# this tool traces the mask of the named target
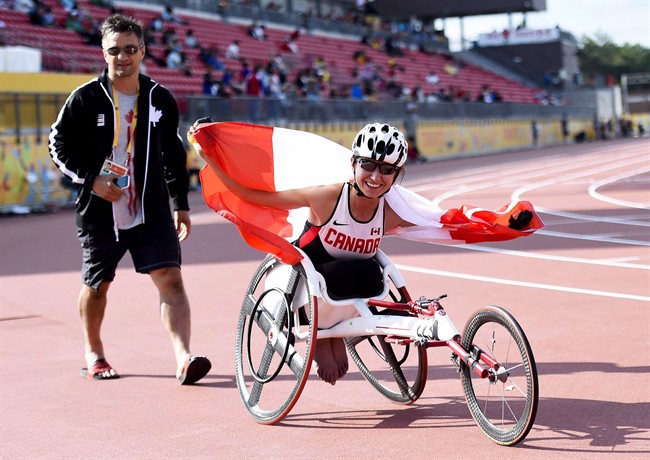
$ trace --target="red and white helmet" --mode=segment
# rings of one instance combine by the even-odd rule
[[[375,161],[384,162],[398,167],[402,167],[406,161],[408,156],[408,145],[402,133],[394,127],[387,124],[377,123],[368,124],[357,133],[352,145],[352,150],[353,156],[358,157],[371,159]]]

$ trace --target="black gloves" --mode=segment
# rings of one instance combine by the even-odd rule
[[[533,215],[529,210],[524,210],[516,214],[514,214],[509,218],[508,227],[516,230],[520,230],[528,226],[532,219]]]
[[[210,116],[206,116],[208,117],[203,117],[196,120],[194,124],[195,125],[197,125],[203,123],[209,123],[213,122],[213,121]]]

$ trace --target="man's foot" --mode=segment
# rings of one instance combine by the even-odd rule
[[[195,383],[207,375],[207,374],[211,368],[211,363],[207,357],[203,356],[189,356],[185,362],[182,372],[178,378],[182,386],[183,385],[190,385]]]
[[[318,376],[324,381],[333,385],[348,372],[348,361],[345,346],[343,339],[337,338],[329,338],[317,340],[314,359]]]
[[[111,367],[104,358],[96,360],[90,368],[82,368],[80,371],[80,375],[85,378],[93,380],[100,380],[115,379],[119,378],[119,374]]]

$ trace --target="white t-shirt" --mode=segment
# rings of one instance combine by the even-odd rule
[[[134,135],[133,128],[134,116],[137,99],[137,96],[126,95],[116,91],[120,116],[119,125],[118,141],[116,149],[113,153],[113,161],[117,163],[128,167],[130,178],[130,184],[118,201],[113,203],[113,211],[116,224],[118,229],[129,229],[143,223],[143,219],[141,209],[141,199],[136,190],[134,171],[135,139],[131,140],[130,151],[130,159],[127,153],[127,147],[132,135]]]

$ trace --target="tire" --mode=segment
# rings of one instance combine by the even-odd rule
[[[524,439],[534,425],[538,404],[538,379],[534,357],[526,336],[516,320],[502,308],[495,306],[486,306],[473,313],[464,328],[461,344],[466,350],[471,351],[475,345],[495,358],[508,372],[496,377],[493,373],[483,380],[461,360],[461,369],[460,376],[467,403],[473,418],[484,433],[496,443],[502,445],[513,445]]]
[[[317,300],[309,290],[306,273],[302,265],[288,266],[279,262],[272,256],[267,256],[255,273],[249,285],[241,309],[237,327],[235,357],[235,377],[240,396],[250,415],[259,423],[272,424],[281,420],[291,411],[298,399],[309,376],[315,346],[317,326]],[[283,279],[284,285],[267,288],[265,282],[270,272],[279,269],[286,270],[287,276]],[[303,298],[307,303],[294,306],[294,299]],[[272,312],[268,305],[278,305]],[[306,291],[297,295],[298,290]]]
[[[353,337],[345,339],[347,349],[352,359],[365,379],[381,394],[393,402],[406,405],[414,403],[421,395],[427,382],[428,362],[426,349],[412,345],[399,345],[385,342],[386,336],[364,336],[362,337]],[[386,311],[381,313],[398,315],[407,313],[400,311]],[[369,309],[375,314],[380,314],[375,307]],[[391,293],[393,300],[397,298]]]

